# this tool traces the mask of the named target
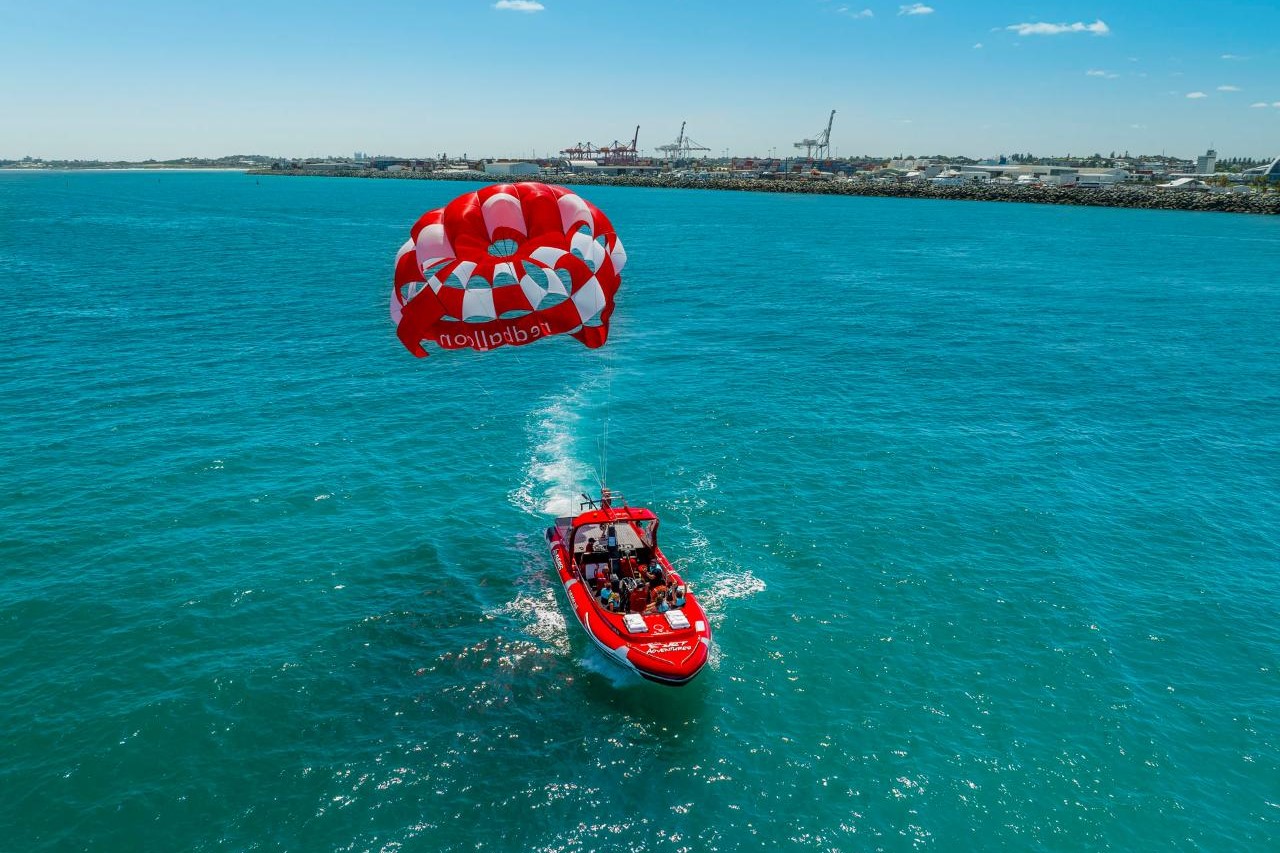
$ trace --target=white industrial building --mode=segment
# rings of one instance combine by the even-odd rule
[[[488,174],[511,176],[536,176],[541,174],[542,168],[537,164],[524,161],[501,161],[497,162],[485,162],[483,171]]]

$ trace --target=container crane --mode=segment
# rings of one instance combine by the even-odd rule
[[[640,126],[637,125],[632,140],[629,145],[623,143],[616,139],[611,143],[597,148],[592,142],[580,143],[561,150],[560,154],[574,160],[595,159],[607,164],[634,163],[638,158],[638,150],[637,145]]]
[[[664,153],[669,159],[688,159],[693,152],[711,152],[710,148],[701,145],[685,136],[685,129],[687,122],[682,122],[680,131],[675,142],[657,146],[657,151]]]
[[[816,154],[817,159],[829,159],[830,153],[830,135],[836,110],[833,109],[830,114],[827,127],[815,138],[807,138],[794,143],[794,147],[798,149],[802,148],[806,150],[806,159],[813,160]]]

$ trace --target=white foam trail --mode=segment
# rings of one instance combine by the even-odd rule
[[[583,668],[603,677],[609,681],[612,687],[617,688],[644,686],[648,683],[640,676],[606,659],[603,653],[592,645],[580,662]]]
[[[554,398],[530,414],[526,430],[532,447],[522,484],[508,496],[514,506],[527,513],[539,516],[572,514],[576,509],[579,496],[593,479],[592,467],[576,456],[576,428],[581,420],[581,396],[578,391],[566,396]]]
[[[569,650],[566,621],[558,606],[553,588],[548,585],[542,589],[517,594],[516,598],[487,614],[492,616],[501,614],[517,622],[525,633],[539,640],[557,654],[566,654]]]
[[[693,525],[692,516],[708,507],[708,500],[703,496],[718,489],[716,474],[708,472],[700,477],[693,491],[674,501],[676,511],[684,515],[683,523],[689,535],[689,542],[684,552],[673,562],[688,580],[715,628],[722,624],[725,605],[732,600],[748,598],[763,592],[767,587],[764,581],[735,559],[736,555],[714,548],[705,533]]]
[[[702,584],[696,585],[695,591],[698,598],[708,610],[719,610],[724,603],[736,599],[748,598],[766,590],[766,584],[747,570],[737,572],[708,574]]]

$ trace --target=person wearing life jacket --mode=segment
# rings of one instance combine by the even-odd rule
[[[647,614],[665,612],[669,609],[669,605],[667,601],[667,587],[661,584],[651,590],[649,603],[644,612]]]
[[[643,613],[646,609],[648,602],[648,598],[646,590],[643,585],[638,585],[630,592],[628,603],[628,609],[632,612],[639,613]]]

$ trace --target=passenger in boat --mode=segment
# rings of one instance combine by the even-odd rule
[[[612,590],[616,595],[621,595],[622,589],[621,581],[617,573],[612,573],[609,577],[609,583]]]
[[[633,577],[638,574],[637,563],[636,559],[633,557],[625,557],[621,564],[621,571],[623,575]]]
[[[628,608],[631,612],[642,613],[646,610],[648,602],[647,592],[643,586],[638,585],[630,592],[628,603]]]
[[[649,587],[653,589],[664,584],[664,574],[661,566],[655,559],[650,565],[647,571],[647,578]]]
[[[607,585],[599,591],[600,604],[608,609],[611,606],[613,594],[612,590]]]
[[[648,605],[645,609],[645,614],[666,612],[669,608],[667,600],[667,587],[661,584],[651,590]]]
[[[676,586],[674,590],[672,603],[674,607],[681,608],[685,606],[686,602],[686,585],[682,583]]]

